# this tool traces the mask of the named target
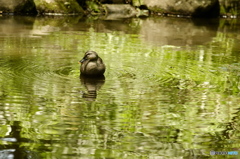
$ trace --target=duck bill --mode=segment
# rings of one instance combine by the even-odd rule
[[[83,59],[78,62],[81,63],[82,63],[88,59],[83,58]]]

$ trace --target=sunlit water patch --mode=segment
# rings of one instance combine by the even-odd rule
[[[66,22],[64,16],[55,19],[47,18],[27,19],[28,24],[22,23],[20,27],[13,28],[17,23],[12,19],[13,23],[4,21],[0,26],[5,29],[11,23],[11,30],[6,34],[2,31],[0,39],[1,43],[0,74],[0,133],[1,157],[10,158],[14,156],[21,158],[26,156],[34,158],[120,158],[180,158],[209,157],[210,150],[238,150],[239,144],[238,134],[239,98],[239,61],[237,47],[233,39],[228,38],[226,33],[217,33],[216,26],[212,27],[204,23],[199,26],[190,20],[186,19],[133,19],[114,21],[95,21],[70,18],[74,23]],[[87,50],[95,50],[106,64],[105,78],[99,79],[79,78],[79,61]],[[186,41],[185,37],[180,37],[184,32],[190,38]],[[196,33],[201,33],[201,39],[196,40]],[[175,30],[177,37],[173,36]],[[173,22],[170,28],[169,22]],[[34,27],[29,27],[30,23]]]

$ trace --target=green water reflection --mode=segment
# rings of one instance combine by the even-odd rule
[[[220,151],[240,151],[239,128],[240,51],[239,21],[223,19],[208,20],[202,19],[182,19],[155,17],[144,19],[105,20],[79,17],[0,17],[0,139],[0,158],[72,158],[155,158],[209,158],[211,150]],[[78,62],[87,50],[94,50],[99,53],[107,67],[104,80],[93,81],[79,78],[79,66]],[[237,156],[214,156],[219,158],[235,157]]]

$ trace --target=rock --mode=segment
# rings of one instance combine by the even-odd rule
[[[103,4],[125,4],[126,2],[126,0],[101,0],[99,1]]]
[[[110,19],[127,18],[132,17],[137,15],[138,12],[137,11],[134,7],[128,4],[104,4],[103,7],[105,8],[106,14],[109,17],[106,19]]]
[[[107,9],[105,10],[109,13],[119,13],[128,14],[132,14],[136,13],[136,12],[135,8],[128,4],[104,4],[106,5],[102,5]]]
[[[35,4],[36,4],[36,8],[38,12],[38,13],[43,14],[55,15],[62,14],[79,14],[83,13],[83,9],[82,8],[78,3],[76,0],[65,0],[67,1],[61,0],[34,0]]]
[[[36,10],[35,4],[34,4],[33,0],[24,0],[12,1],[4,0],[0,0],[0,12],[4,14],[5,13],[13,13],[28,14],[28,13],[35,14],[37,13]]]
[[[218,0],[142,0],[142,2],[141,3],[133,1],[133,4],[136,5],[146,5],[148,9],[155,12],[168,14],[185,15],[189,15],[197,17],[216,17],[219,15],[219,11],[220,9]]]

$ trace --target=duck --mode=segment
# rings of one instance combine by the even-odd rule
[[[95,51],[87,51],[84,55],[84,57],[78,62],[81,63],[80,70],[81,74],[88,76],[103,76],[104,73],[106,69],[106,67],[103,61],[98,55]]]

